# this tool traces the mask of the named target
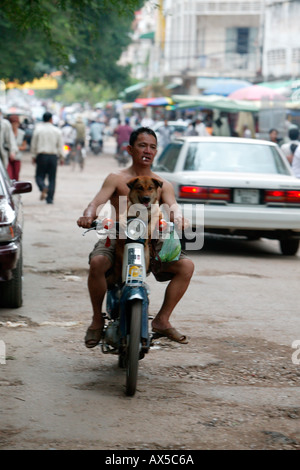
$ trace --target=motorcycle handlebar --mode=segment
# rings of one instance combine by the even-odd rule
[[[99,219],[95,219],[92,223],[90,228],[86,230],[83,234],[84,235],[88,232],[94,230],[105,230],[109,231],[111,229],[115,227],[118,232],[120,223],[118,221],[114,221],[111,219],[106,218],[101,220]],[[162,232],[166,231],[169,227],[169,229],[174,230],[174,223],[162,219],[159,223],[158,229],[161,233]]]

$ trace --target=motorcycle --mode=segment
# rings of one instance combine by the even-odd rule
[[[70,153],[70,161],[73,171],[75,168],[77,163],[81,170],[83,170],[85,161],[86,153],[86,151],[82,143],[83,142],[79,142],[75,143],[71,152]]]
[[[132,218],[127,220],[124,232],[126,237],[123,257],[122,272],[122,280],[107,291],[106,312],[104,316],[105,324],[102,338],[100,345],[103,353],[118,355],[118,366],[126,369],[126,379],[125,392],[127,396],[133,396],[136,391],[138,372],[138,362],[149,352],[156,334],[149,333],[148,324],[149,289],[146,283],[146,274],[144,248],[147,231],[147,227],[144,221],[138,218]],[[85,231],[83,235],[92,230],[96,230],[99,235],[115,237],[120,228],[118,222],[114,223],[111,219],[95,220],[91,227]],[[174,223],[164,221],[163,227],[166,231],[166,225],[174,229]]]
[[[127,142],[123,142],[120,146],[118,152],[116,156],[119,166],[123,166],[125,167],[128,163],[130,159],[130,156],[127,150],[127,146],[130,144]]]
[[[71,144],[64,144],[63,148],[64,156],[64,161],[65,165],[69,165],[72,158],[72,154],[73,148]]]
[[[95,156],[101,153],[102,151],[102,143],[101,141],[91,140],[90,145],[91,150]]]

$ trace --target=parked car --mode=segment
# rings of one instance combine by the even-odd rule
[[[243,236],[253,239],[262,237],[279,240],[281,252],[285,255],[295,255],[299,247],[300,231],[300,180],[293,176],[289,163],[277,144],[262,140],[224,137],[182,137],[169,144],[153,164],[153,171],[170,181],[174,188],[177,200],[180,204],[184,204],[184,216],[192,221],[193,230],[201,228],[201,221],[193,221],[193,211],[195,214],[195,204],[204,204],[204,231],[208,233]]]
[[[13,308],[21,307],[22,303],[22,272],[23,268],[22,247],[23,213],[22,208],[21,193],[26,193],[32,191],[32,186],[30,182],[18,181],[11,181],[8,176],[6,171],[3,166],[1,159],[0,162],[0,307]]]

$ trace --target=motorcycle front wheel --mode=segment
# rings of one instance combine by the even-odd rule
[[[130,303],[130,332],[128,336],[127,352],[126,371],[126,396],[133,396],[136,390],[138,369],[139,355],[141,335],[142,304],[142,300],[136,299]]]

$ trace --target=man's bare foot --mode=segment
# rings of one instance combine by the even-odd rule
[[[173,341],[183,344],[187,344],[188,342],[187,337],[179,332],[174,328],[173,327],[165,329],[158,329],[153,327],[153,331],[155,336],[159,338],[160,337],[166,337]]]
[[[168,320],[166,321],[165,321],[158,316],[157,316],[153,319],[152,324],[152,328],[160,329],[162,330],[170,328],[172,328],[172,326]]]

